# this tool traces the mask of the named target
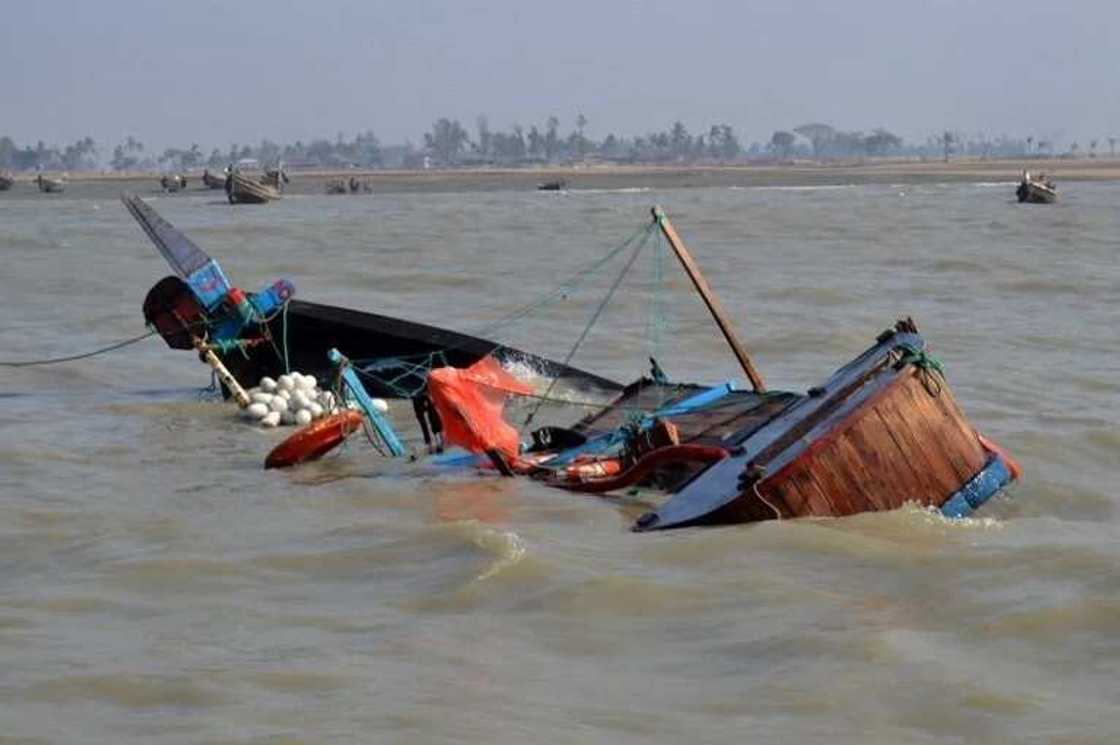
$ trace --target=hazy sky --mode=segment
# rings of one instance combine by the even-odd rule
[[[473,134],[477,115],[487,113],[492,129],[541,122],[555,114],[567,133],[579,111],[589,119],[588,135],[660,131],[679,118],[694,132],[718,121],[731,124],[746,144],[807,121],[824,121],[847,130],[884,126],[913,141],[944,128],[1050,138],[1063,142],[1120,135],[1120,0],[569,0],[321,0],[295,3],[276,0],[0,0],[0,131],[23,145],[39,139],[60,145],[89,134],[106,150],[133,133],[153,149],[196,142],[206,149],[273,139],[284,142],[373,129],[383,143],[416,142],[437,116],[458,117]]]

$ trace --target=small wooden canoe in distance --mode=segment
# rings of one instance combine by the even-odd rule
[[[1016,192],[1017,199],[1021,203],[1050,204],[1055,202],[1057,198],[1057,191],[1053,183],[1043,175],[1035,177],[1028,172],[1024,172]]]
[[[60,193],[64,191],[66,184],[65,178],[61,177],[53,178],[45,177],[40,173],[35,180],[41,193]]]
[[[281,199],[281,192],[278,187],[266,184],[260,180],[254,179],[239,171],[234,171],[226,182],[225,186],[230,204],[260,204]]]
[[[225,188],[227,178],[225,174],[216,175],[211,173],[207,170],[204,170],[201,178],[205,186],[210,189],[216,190]]]

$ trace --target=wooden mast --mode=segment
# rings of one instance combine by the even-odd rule
[[[766,389],[761,376],[755,367],[749,355],[736,335],[719,302],[700,270],[662,209],[655,205],[652,209],[653,217],[705,303],[743,369],[756,393],[764,393]]]

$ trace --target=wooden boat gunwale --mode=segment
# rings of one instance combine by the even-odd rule
[[[253,179],[239,171],[235,170],[230,176],[227,195],[231,204],[262,204],[281,199],[282,193],[278,188]]]

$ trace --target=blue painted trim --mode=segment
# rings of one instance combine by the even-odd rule
[[[651,426],[654,418],[676,416],[707,406],[723,398],[736,389],[736,381],[730,380],[712,388],[706,389],[675,403],[656,410],[642,419],[640,429],[643,430]],[[548,466],[566,465],[580,455],[591,453],[603,454],[622,442],[618,429],[589,439],[581,445],[562,451],[547,462]]]
[[[218,263],[214,259],[210,260],[186,277],[186,281],[204,307],[208,312],[213,311],[221,302],[232,286]]]
[[[352,368],[349,364],[349,360],[336,349],[332,348],[328,353],[329,360],[339,368],[341,376],[350,394],[358,404],[367,419],[377,432],[386,447],[393,456],[405,456],[405,449],[388,420],[374,407],[371,399]]]
[[[965,518],[1013,480],[1011,474],[1002,457],[994,453],[984,468],[942,505],[940,511],[947,518]]]
[[[736,382],[731,380],[707,390],[702,391],[679,402],[661,408],[654,412],[652,416],[663,417],[669,417],[684,414],[715,402],[723,398],[736,389]]]
[[[258,316],[268,318],[295,294],[294,284],[284,278],[277,281],[272,285],[253,295],[249,296],[249,300],[252,304]]]
[[[425,463],[438,466],[455,468],[476,466],[483,465],[491,462],[487,457],[464,451],[454,451],[430,456],[424,459]]]

